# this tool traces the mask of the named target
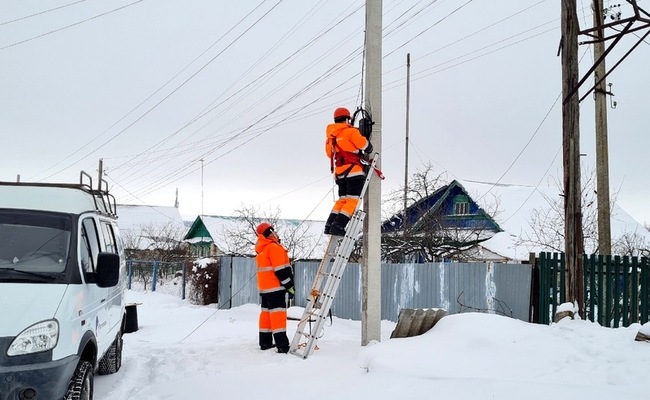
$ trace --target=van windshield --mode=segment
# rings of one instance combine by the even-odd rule
[[[29,274],[12,274],[12,276],[21,276],[23,280],[39,274],[60,273],[65,271],[70,245],[72,221],[70,216],[63,214],[58,214],[9,210],[0,210],[0,273],[4,276],[3,272],[14,271],[23,271]]]

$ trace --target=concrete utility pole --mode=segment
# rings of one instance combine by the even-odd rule
[[[583,273],[582,266],[583,242],[581,199],[580,168],[579,99],[578,91],[572,90],[578,86],[578,46],[577,41],[579,29],[576,8],[576,0],[562,0],[561,9],[562,49],[562,83],[563,101],[562,112],[564,191],[565,233],[565,250],[567,274],[566,285],[566,297],[568,301],[577,303],[580,315],[583,315]]]
[[[363,248],[364,254],[362,266],[362,337],[361,344],[366,346],[370,341],[381,341],[381,191],[381,180],[374,176],[370,181],[364,201],[364,210],[366,214],[364,222],[364,241]],[[381,96],[382,80],[382,0],[366,0],[365,63],[365,94],[365,109],[371,112],[374,122],[371,139],[375,151],[381,155],[381,116],[382,100]],[[381,156],[377,167],[380,168]]]
[[[602,60],[596,67],[594,72],[595,84],[594,94],[595,98],[595,116],[596,150],[597,196],[598,222],[598,232],[599,254],[604,255],[611,255],[611,219],[610,202],[608,156],[607,98],[606,83],[606,65],[604,55],[605,50],[603,24],[603,0],[593,0],[593,21],[595,30],[594,53],[594,60]]]

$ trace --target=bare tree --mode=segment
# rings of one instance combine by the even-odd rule
[[[558,189],[558,197],[543,196],[547,207],[533,209],[530,214],[529,225],[531,229],[531,234],[525,233],[516,241],[518,245],[527,246],[531,248],[543,248],[555,252],[563,252],[565,247],[564,232],[564,198],[562,192],[562,184],[556,178],[555,183]],[[582,172],[582,213],[584,244],[584,251],[589,254],[598,250],[597,205],[595,187],[595,170]]]
[[[628,233],[626,232],[620,237],[616,239],[612,245],[613,252],[618,255],[625,256],[650,257],[650,243],[648,243],[644,236],[637,233]]]
[[[488,229],[492,221],[475,219],[471,225],[462,226],[454,225],[442,209],[432,209],[432,204],[428,201],[431,196],[449,184],[444,173],[436,175],[432,166],[428,164],[423,169],[413,174],[406,191],[402,188],[390,193],[384,203],[389,207],[384,210],[393,210],[392,216],[398,228],[390,232],[382,233],[382,256],[386,261],[395,262],[422,258],[426,261],[435,261],[443,259],[450,259],[460,261],[465,260],[467,250],[494,234]],[[496,198],[491,207],[491,214],[486,211],[486,215],[492,217],[498,212],[498,202]],[[404,203],[405,191],[408,216],[404,214]]]
[[[306,221],[280,219],[280,208],[264,212],[258,207],[242,205],[241,209],[235,210],[235,218],[240,222],[223,229],[222,234],[223,241],[226,245],[223,251],[229,254],[238,255],[248,255],[252,253],[257,240],[255,229],[260,222],[267,221],[277,229],[282,245],[288,249],[291,260],[320,258],[323,254],[316,254],[317,249],[321,248],[322,235],[317,235],[310,232],[310,222]]]
[[[184,258],[186,251],[186,245],[183,241],[185,230],[184,226],[172,221],[164,224],[149,224],[141,226],[141,236],[140,240],[149,242],[147,248],[155,260],[166,262],[171,262],[178,261]]]
[[[549,251],[564,252],[564,213],[563,198],[561,194],[560,183],[556,180],[556,184],[558,188],[558,196],[554,198],[545,197],[548,207],[532,209],[529,222],[531,229],[531,234],[527,234],[519,238],[517,245],[545,248]],[[585,254],[598,254],[598,230],[597,219],[598,215],[596,193],[596,175],[594,169],[585,171],[581,175],[583,179],[582,185],[582,206],[583,216],[584,250]],[[643,248],[648,249],[648,244],[644,241],[642,236],[635,233],[626,232],[621,236],[612,240],[612,250],[621,255],[643,255]],[[614,192],[610,200],[611,204],[615,203],[618,192]]]
[[[143,238],[137,231],[130,229],[121,230],[121,234],[123,245],[127,254],[127,258],[132,259],[136,257],[137,250],[142,249]]]
[[[235,216],[233,217],[236,222],[229,226],[225,226],[220,233],[224,248],[220,250],[227,254],[238,256],[251,255],[257,240],[255,229],[259,223],[266,221],[275,226],[279,217],[280,213],[279,209],[262,212],[259,207],[243,205],[240,209],[235,210]]]

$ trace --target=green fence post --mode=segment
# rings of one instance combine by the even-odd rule
[[[550,303],[549,298],[551,287],[550,285],[551,283],[549,279],[550,273],[549,253],[543,252],[540,255],[540,323],[549,324],[549,309]]]
[[[612,307],[611,309],[612,301],[612,281],[611,277],[612,271],[612,262],[611,255],[605,255],[606,264],[605,269],[606,273],[605,278],[605,289],[606,293],[605,298],[605,321],[607,327],[612,327]]]
[[[558,254],[554,252],[550,264],[551,268],[550,270],[551,276],[552,294],[550,308],[551,310],[549,318],[549,323],[554,320],[554,316],[556,312],[556,307],[558,292],[558,260]]]
[[[612,295],[613,299],[612,303],[613,309],[613,327],[618,329],[620,322],[620,269],[621,259],[619,255],[614,256],[614,261],[612,279]]]
[[[596,320],[595,315],[595,296],[596,292],[595,273],[596,259],[594,254],[591,254],[589,260],[589,283],[590,281],[589,290],[589,320],[593,322],[597,321]],[[585,265],[587,265],[586,258],[585,256]]]
[[[565,302],[566,302],[566,258],[564,253],[560,253],[560,257],[559,261],[552,263],[556,271],[556,276],[559,274],[560,279],[559,296],[552,298],[556,301],[553,304],[553,317],[555,317],[555,313],[557,310],[557,306]],[[557,257],[553,260],[557,260]]]
[[[598,289],[598,296],[597,307],[598,305],[597,318],[598,322],[601,326],[605,326],[604,321],[604,308],[605,310],[604,303],[605,305],[604,296],[604,259],[603,255],[598,255],[598,264],[597,268],[598,276],[598,281],[597,285]]]
[[[548,296],[547,285],[544,278],[545,276],[545,253],[540,251],[539,258],[538,272],[539,278],[539,290],[538,295],[539,311],[538,320],[540,324],[546,324],[546,316],[548,313],[548,309],[545,309],[545,297]]]
[[[644,256],[641,260],[641,323],[644,324],[648,321],[648,258]]]
[[[625,327],[629,326],[630,322],[629,303],[629,299],[630,291],[628,286],[629,284],[628,273],[629,275],[629,257],[624,255],[623,260],[623,291],[622,289],[623,297],[622,313],[623,321],[623,326]]]
[[[631,323],[636,323],[640,321],[639,316],[639,276],[638,272],[639,264],[637,256],[632,258],[631,283],[630,287],[631,291]]]

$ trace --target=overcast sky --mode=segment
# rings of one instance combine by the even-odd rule
[[[76,182],[82,169],[96,177],[99,158],[103,158],[106,178],[119,204],[173,205],[178,188],[181,214],[190,220],[200,213],[229,216],[244,205],[280,210],[285,218],[325,219],[333,200],[329,163],[323,152],[324,129],[337,105],[356,109],[362,96],[365,1],[244,0],[233,2],[202,0],[61,0],[21,1],[0,1],[0,135],[3,140],[0,180]],[[520,0],[426,1],[384,0],[382,143],[383,194],[403,186],[405,149],[406,54],[411,53],[411,73],[409,173],[429,163],[450,179],[551,186],[562,177],[561,128],[561,60],[558,56],[560,5],[554,0]],[[610,186],[620,205],[640,221],[650,223],[650,180],[646,171],[649,137],[645,120],[650,82],[647,72],[650,44],[643,41],[609,77],[618,107],[608,110],[609,128]],[[592,96],[581,103],[581,152],[585,171],[595,170]],[[639,38],[629,34],[618,44],[607,64],[612,67]],[[590,0],[577,1],[582,28],[591,27]],[[581,74],[593,64],[592,48],[580,45]],[[624,17],[631,9],[620,7]]]

